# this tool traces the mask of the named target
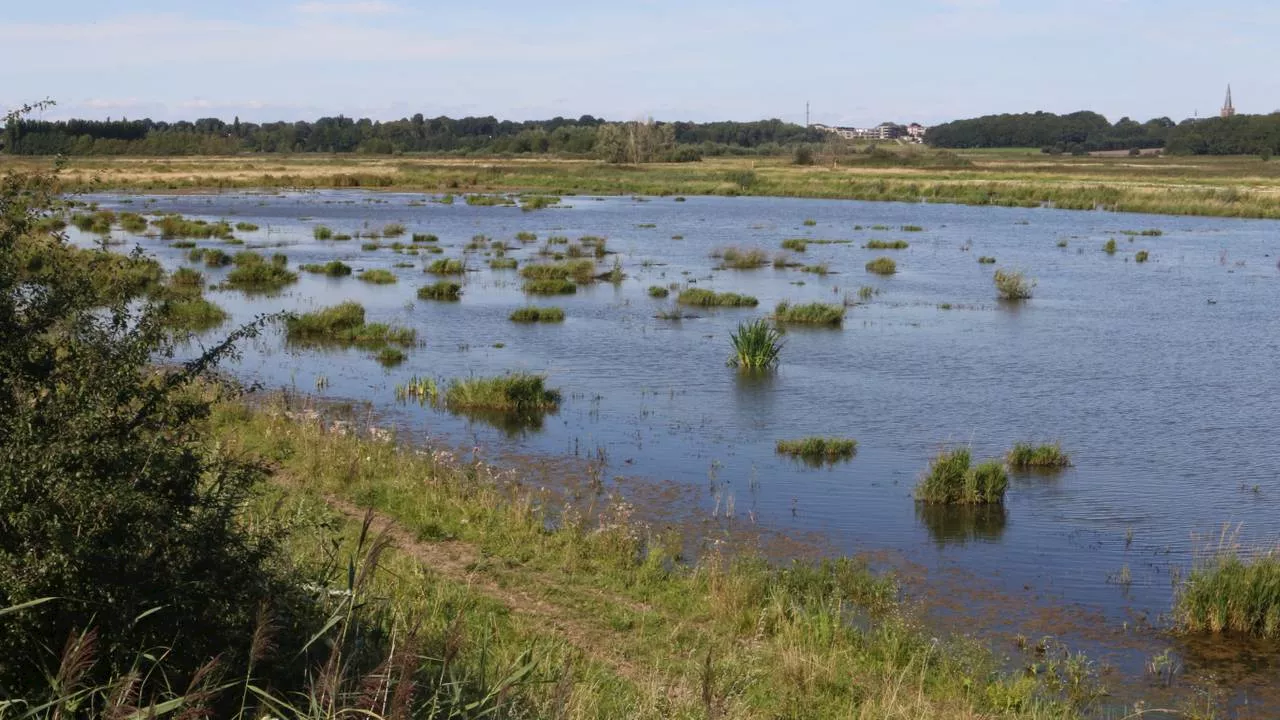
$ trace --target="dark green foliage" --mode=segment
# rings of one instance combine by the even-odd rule
[[[292,343],[315,345],[334,344],[377,349],[391,344],[409,346],[416,342],[416,332],[412,329],[395,327],[380,323],[366,324],[364,308],[357,302],[346,302],[314,312],[286,318],[287,340]]]
[[[177,239],[181,238],[198,239],[206,239],[215,238],[225,240],[232,239],[232,227],[227,223],[222,221],[211,223],[204,220],[189,220],[179,215],[167,215],[151,222],[159,231],[163,239]]]
[[[241,221],[235,224],[235,230],[243,232],[253,232],[259,230],[259,226],[253,223]]]
[[[900,229],[904,232],[923,232],[924,228],[920,226],[916,225],[903,225]]]
[[[977,261],[980,264],[996,264],[996,258],[989,256],[980,256]]]
[[[699,288],[687,288],[678,295],[677,302],[686,305],[708,307],[715,306],[738,307],[755,307],[759,303],[755,297],[730,292],[718,293],[710,290]]]
[[[385,238],[393,238],[402,236],[406,233],[407,229],[402,223],[391,223],[384,226],[382,233]]]
[[[338,260],[334,260],[327,263],[321,264],[313,263],[301,265],[299,269],[306,272],[326,275],[332,277],[340,277],[352,275],[352,268],[348,265]]]
[[[563,322],[565,314],[561,308],[551,307],[535,307],[531,306],[518,309],[510,314],[509,320],[516,322]]]
[[[4,616],[0,626],[0,683],[6,700],[22,697],[35,704],[64,689],[52,682],[69,639],[92,632],[92,661],[77,668],[77,687],[94,687],[125,675],[144,652],[163,653],[167,681],[183,688],[198,668],[217,655],[227,676],[243,675],[243,659],[261,608],[276,619],[275,642],[290,659],[313,630],[307,598],[277,547],[278,533],[269,523],[243,524],[241,511],[267,467],[207,443],[204,423],[211,413],[212,370],[231,355],[236,341],[256,333],[256,328],[242,329],[192,362],[160,369],[152,363],[172,359],[173,346],[163,304],[147,300],[145,284],[104,276],[128,256],[102,266],[92,257],[70,252],[61,237],[33,237],[32,226],[52,204],[53,179],[9,174],[0,179],[0,373],[0,607],[8,608],[44,598],[53,599]],[[75,716],[102,717],[113,710],[84,701]],[[149,696],[127,700],[145,706]]]
[[[808,241],[802,238],[792,238],[782,240],[782,248],[785,249],[797,252],[805,252],[807,247]]]
[[[439,238],[433,234],[420,234],[416,233],[412,235],[412,242],[417,243],[431,243],[438,242]]]
[[[417,292],[417,298],[425,300],[455,301],[460,300],[462,287],[458,284],[450,281],[441,280],[432,284],[420,287]]]
[[[776,328],[762,318],[754,321],[739,323],[736,331],[730,335],[733,352],[728,361],[728,365],[744,370],[768,370],[777,365],[783,345],[781,335]]]
[[[328,240],[333,239],[334,235],[333,230],[326,226],[321,225],[313,228],[313,237],[317,240]]]
[[[376,360],[385,367],[392,367],[397,366],[403,363],[407,356],[401,349],[394,347],[387,346],[382,348],[375,356]]]
[[[1148,251],[1144,250],[1140,250],[1134,255],[1135,262],[1140,263],[1144,263],[1149,259],[1149,255]]]
[[[1000,463],[991,460],[972,468],[969,448],[958,448],[951,451],[941,453],[932,460],[926,475],[922,478],[915,491],[916,500],[931,504],[954,504],[963,505],[1002,504],[1008,482],[1007,474]]]
[[[1040,468],[1045,469],[1066,467],[1070,465],[1069,456],[1063,452],[1058,444],[1050,444],[1034,445],[1030,443],[1021,442],[1016,444],[1006,455],[1006,462],[1012,469],[1021,469]]]
[[[1117,250],[1117,244],[1114,238],[1111,238],[1105,243],[1103,248],[1104,252],[1110,255],[1114,255]]]
[[[961,148],[1025,147],[1040,148],[1052,153],[1163,147],[1168,138],[1181,132],[1169,118],[1154,119],[1141,124],[1124,117],[1113,125],[1104,117],[1096,113],[1083,111],[1064,115],[1044,112],[994,115],[945,123],[929,128],[925,140],[934,147]]]
[[[225,286],[249,292],[274,292],[297,281],[297,275],[284,267],[288,260],[282,255],[275,255],[269,263],[260,254],[249,252],[236,253],[235,259],[236,266],[226,277]]]
[[[515,413],[540,412],[552,412],[557,411],[561,397],[560,391],[545,388],[545,377],[525,373],[514,373],[506,376],[490,378],[472,378],[452,381],[444,392],[444,405],[452,410],[484,410]]]

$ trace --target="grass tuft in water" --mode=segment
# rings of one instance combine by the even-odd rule
[[[433,234],[426,234],[414,233],[411,238],[412,243],[433,243],[438,242],[439,238]]]
[[[903,225],[900,229],[904,232],[921,232],[925,229],[923,227],[916,225]]]
[[[1002,504],[1008,483],[1007,473],[999,462],[989,460],[972,468],[969,448],[958,448],[947,452],[942,452],[931,461],[929,468],[915,490],[916,500],[929,504],[962,505]]]
[[[1070,465],[1070,460],[1068,455],[1062,451],[1061,447],[1058,443],[1036,445],[1019,441],[1006,455],[1006,462],[1012,469],[1021,469],[1042,468],[1046,469],[1066,467]]]
[[[352,268],[341,261],[334,260],[323,264],[314,263],[301,265],[299,269],[309,273],[322,274],[332,277],[340,277],[352,275]]]
[[[268,263],[260,254],[250,252],[246,253],[237,253],[234,259],[236,266],[226,277],[225,286],[249,292],[273,292],[297,281],[298,275],[286,269],[287,260],[284,255],[275,255]]]
[[[374,357],[383,367],[394,367],[403,363],[406,359],[406,354],[398,348],[388,346],[381,349]]]
[[[977,261],[980,264],[995,264],[997,261],[995,257],[989,256],[980,256]]]
[[[720,257],[723,268],[736,269],[755,269],[763,267],[769,264],[769,253],[761,248],[751,248],[729,247],[713,252],[712,257]]]
[[[393,238],[402,236],[408,231],[405,225],[401,223],[391,223],[384,226],[382,233],[385,238]]]
[[[365,319],[365,309],[358,303],[349,301],[317,311],[293,316],[286,319],[286,339],[292,343],[322,345],[326,344],[345,345],[369,348],[379,348],[391,344],[409,346],[416,342],[416,331],[410,328],[402,328],[380,323],[366,324]]]
[[[524,322],[528,323],[541,322],[562,322],[566,316],[562,308],[555,307],[539,307],[531,306],[518,309],[512,312],[508,319],[514,322]]]
[[[850,438],[828,438],[816,436],[793,440],[778,440],[775,447],[776,453],[806,460],[832,462],[852,458],[856,452],[857,440]]]
[[[1248,559],[1233,547],[1222,547],[1209,558],[1198,562],[1183,582],[1175,600],[1173,614],[1176,631],[1186,634],[1211,633],[1233,633],[1270,639],[1280,638],[1280,557],[1273,551]]]
[[[993,277],[993,282],[1001,299],[1009,301],[1017,301],[1031,298],[1036,281],[1029,280],[1019,271],[997,269]]]
[[[705,307],[721,306],[726,307],[754,307],[758,305],[758,301],[755,297],[729,292],[719,293],[701,288],[688,288],[678,293],[677,302],[686,305]]]
[[[658,299],[663,299],[668,297],[670,292],[667,287],[654,285],[648,288],[647,292],[650,297]]]
[[[896,263],[892,258],[886,257],[880,257],[866,263],[865,268],[867,272],[884,275],[891,275],[896,273]]]
[[[910,246],[906,240],[897,240],[889,241],[873,239],[864,244],[864,249],[883,250],[897,250],[906,249]]]
[[[1117,250],[1117,244],[1114,238],[1111,238],[1105,243],[1103,248],[1104,252],[1110,255],[1114,255]]]
[[[501,257],[499,258],[494,258],[489,261],[489,267],[494,270],[507,270],[516,269],[518,266],[518,262],[515,258],[505,257]]]
[[[792,238],[790,239],[784,239],[781,245],[783,249],[791,250],[797,252],[805,252],[807,248],[808,242],[806,239],[800,238]]]
[[[465,266],[462,260],[451,258],[441,258],[432,262],[424,268],[424,272],[436,275],[462,275],[465,271]]]
[[[364,282],[375,284],[393,284],[397,282],[397,276],[391,271],[384,269],[370,269],[359,274],[358,279]]]
[[[560,391],[546,388],[544,377],[527,373],[515,373],[491,378],[473,378],[451,381],[444,394],[444,405],[451,410],[484,410],[514,413],[553,412],[558,409],[561,398]]]
[[[324,225],[320,225],[313,228],[313,237],[317,240],[329,240],[333,238],[334,234],[332,229]]]
[[[526,294],[543,295],[572,294],[576,293],[577,287],[575,283],[567,279],[544,278],[526,280],[523,284],[522,289]]]
[[[420,287],[417,291],[417,298],[424,300],[453,301],[460,300],[462,288],[460,284],[445,280],[441,280],[431,284]]]
[[[730,338],[733,349],[733,353],[728,361],[728,365],[743,370],[768,370],[777,365],[783,345],[781,334],[773,325],[762,318],[753,321],[740,323]]]
[[[1139,250],[1135,255],[1134,260],[1138,263],[1144,263],[1149,259],[1149,255],[1148,251],[1144,250]]]
[[[773,317],[776,322],[786,324],[835,325],[841,325],[845,316],[846,309],[843,305],[817,302],[793,305],[788,301],[783,301],[776,306]]]
[[[259,230],[259,226],[249,222],[242,221],[235,224],[235,230],[242,232],[254,232]]]

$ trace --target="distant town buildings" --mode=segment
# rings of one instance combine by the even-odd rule
[[[848,140],[885,140],[904,139],[910,142],[919,143],[923,142],[927,128],[919,123],[912,123],[908,125],[902,125],[890,122],[884,122],[874,127],[868,128],[863,128],[832,126],[816,123],[809,126],[813,129],[831,133]]]
[[[1225,101],[1219,115],[1223,118],[1228,118],[1233,117],[1236,113],[1233,103],[1230,84],[1228,83]]]

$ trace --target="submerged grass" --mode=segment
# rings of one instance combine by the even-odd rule
[[[445,280],[441,280],[429,285],[420,287],[417,291],[417,298],[424,300],[455,301],[461,300],[462,286],[457,283]]]
[[[763,318],[752,321],[740,323],[730,337],[733,352],[728,361],[729,366],[749,371],[768,370],[777,365],[783,345],[781,335],[777,329]]]
[[[1018,442],[1006,455],[1006,462],[1012,469],[1022,469],[1041,468],[1046,469],[1066,467],[1070,465],[1070,459],[1058,443],[1036,445],[1024,442]]]
[[[562,308],[554,307],[540,307],[531,306],[520,308],[512,312],[508,319],[514,322],[562,322],[566,316]]]
[[[838,326],[842,324],[846,313],[846,308],[842,305],[817,302],[793,305],[788,301],[781,301],[776,307],[773,316],[776,322],[786,324],[802,324]]]
[[[688,288],[681,291],[677,297],[677,302],[686,305],[705,307],[721,306],[726,307],[754,307],[758,305],[758,301],[756,297],[729,292],[720,293],[701,288]]]
[[[990,461],[972,467],[969,448],[959,448],[938,454],[931,462],[928,470],[916,487],[915,496],[918,501],[929,504],[964,505],[1002,504],[1008,484],[1008,476],[1000,462]]]
[[[775,449],[775,453],[808,460],[831,462],[850,458],[856,453],[857,441],[851,438],[831,438],[815,436],[792,440],[778,440]]]

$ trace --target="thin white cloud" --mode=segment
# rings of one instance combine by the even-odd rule
[[[401,12],[401,8],[391,3],[380,0],[356,0],[344,2],[330,2],[319,0],[312,0],[294,5],[294,10],[301,13],[312,15],[389,15]]]

